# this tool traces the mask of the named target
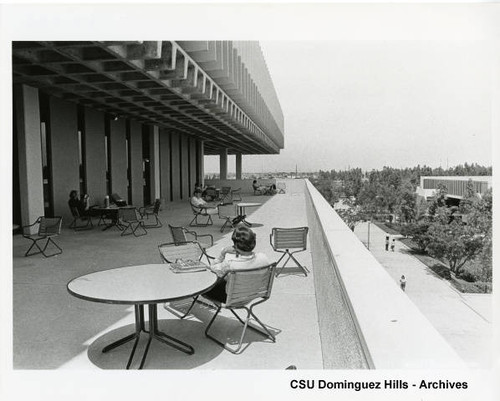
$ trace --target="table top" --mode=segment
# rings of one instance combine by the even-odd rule
[[[262,204],[263,203],[251,202],[242,202],[237,204],[238,207],[252,207],[261,206]]]
[[[92,210],[102,210],[106,211],[124,209],[133,208],[135,207],[131,205],[123,206],[111,205],[107,207],[103,206],[96,205],[91,207]]]
[[[144,265],[121,267],[83,275],[70,281],[67,286],[68,291],[76,297],[91,301],[115,304],[153,304],[191,297],[202,293],[211,288],[217,282],[217,276],[209,271],[182,273],[173,273],[168,264],[148,264]]]

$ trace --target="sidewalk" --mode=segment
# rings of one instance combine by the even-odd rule
[[[492,363],[492,299],[491,294],[461,294],[445,280],[439,277],[417,259],[408,253],[408,248],[397,240],[394,252],[385,251],[385,232],[374,224],[370,224],[370,250],[376,259],[382,264],[398,286],[400,277],[404,274],[407,280],[406,293],[420,310],[470,367],[475,368],[490,368]],[[367,246],[368,240],[368,223],[361,223],[355,227],[355,232],[359,239]]]

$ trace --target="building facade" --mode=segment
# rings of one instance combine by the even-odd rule
[[[277,154],[284,146],[284,123],[281,108],[258,42],[204,41],[176,41],[59,42],[12,42],[13,96],[13,223],[23,225],[31,223],[39,216],[71,216],[67,204],[69,192],[74,189],[90,195],[93,203],[101,203],[106,195],[117,192],[130,204],[141,206],[160,198],[167,202],[188,199],[196,181],[202,183],[204,174],[203,155],[219,155],[221,180],[227,176],[227,155],[236,155],[236,178],[241,178],[242,156],[248,154]]]
[[[461,199],[466,195],[468,183],[471,183],[476,193],[482,195],[492,187],[492,176],[420,176],[420,184],[416,190],[417,196],[426,200],[429,201],[433,199],[439,186],[442,185],[446,186],[447,190],[447,197],[452,204],[458,204]]]

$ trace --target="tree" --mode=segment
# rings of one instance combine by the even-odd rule
[[[449,266],[451,271],[459,275],[465,263],[473,259],[480,254],[483,248],[484,240],[484,236],[477,232],[474,227],[463,223],[462,220],[452,219],[450,209],[443,207],[438,207],[436,211],[434,218],[428,229],[429,242],[426,248],[427,252],[432,256],[446,261]]]
[[[348,226],[353,232],[356,225],[365,220],[366,220],[366,213],[362,209],[362,208],[354,204],[355,203],[348,198],[343,200],[344,208],[336,210],[338,214],[341,218]]]
[[[432,239],[428,232],[430,222],[427,218],[423,218],[413,223],[406,225],[401,228],[401,233],[406,236],[411,237],[413,241],[417,246],[422,253],[426,251],[427,247]]]

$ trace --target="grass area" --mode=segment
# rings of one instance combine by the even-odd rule
[[[439,276],[447,280],[459,291],[463,293],[491,293],[492,287],[492,283],[478,281],[474,282],[470,282],[458,277],[442,262],[420,251],[417,245],[409,238],[401,238],[400,241],[409,247],[412,255],[418,259]],[[401,233],[393,228],[388,226],[382,222],[373,221],[372,223],[375,224],[390,235],[398,235]],[[468,267],[470,268],[474,268],[474,262],[471,262]]]

